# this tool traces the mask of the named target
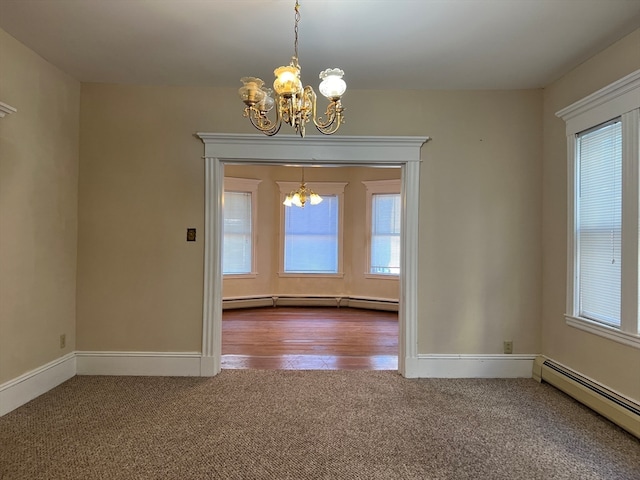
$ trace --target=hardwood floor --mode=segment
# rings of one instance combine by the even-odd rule
[[[324,307],[266,307],[249,309],[227,310],[223,311],[222,332],[222,368],[299,369],[329,370],[343,369],[397,370],[398,338],[398,317],[396,312],[391,312],[346,308]]]

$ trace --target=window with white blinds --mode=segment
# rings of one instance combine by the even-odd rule
[[[245,277],[255,274],[255,243],[256,233],[255,228],[257,213],[257,197],[258,185],[262,180],[230,177],[224,177],[223,209],[223,219],[222,270],[223,275],[231,276],[236,275]]]
[[[366,208],[367,238],[365,251],[366,263],[365,278],[382,278],[398,280],[400,272],[401,232],[402,204],[401,199],[401,187],[400,178],[383,180],[368,180],[362,182],[366,189]]]
[[[316,205],[308,205],[303,208],[293,207],[284,208],[284,273],[321,274],[333,274],[338,273],[339,244],[339,200],[337,195],[323,195],[323,201]]]
[[[401,213],[400,194],[371,194],[371,243],[370,274],[400,275],[400,239]]]
[[[555,114],[566,122],[568,165],[568,206],[567,210],[568,230],[567,255],[567,294],[565,320],[568,325],[629,346],[640,348],[640,85],[640,69],[561,110]]]
[[[223,274],[242,274],[251,272],[252,258],[251,232],[252,228],[251,215],[251,193],[247,192],[224,192],[224,227],[223,250]]]
[[[620,119],[615,120],[577,135],[577,147],[579,178],[577,231],[579,274],[579,316],[615,326],[620,326],[621,288],[622,179],[622,129]]]

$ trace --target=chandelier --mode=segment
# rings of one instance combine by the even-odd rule
[[[335,133],[344,119],[341,98],[346,89],[346,83],[342,78],[344,72],[337,68],[323,70],[318,76],[322,81],[319,86],[320,93],[327,98],[330,102],[323,116],[318,117],[316,107],[316,94],[311,86],[302,87],[300,76],[301,68],[298,62],[298,25],[300,17],[298,0],[295,1],[294,54],[289,65],[276,68],[274,72],[276,77],[273,85],[274,97],[272,89],[264,87],[264,81],[256,77],[241,77],[243,85],[238,92],[245,105],[243,116],[249,118],[254,127],[269,136],[277,135],[283,121],[292,126],[302,138],[305,134],[305,126],[311,119],[320,133],[328,135]],[[275,105],[275,120],[270,119],[268,115]]]
[[[298,189],[289,193],[285,198],[283,205],[289,207],[293,205],[303,209],[308,199],[311,205],[316,205],[322,202],[322,197],[307,187],[304,178],[304,167],[302,170],[302,180]]]

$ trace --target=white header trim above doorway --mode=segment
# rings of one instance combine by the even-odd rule
[[[406,136],[390,137],[374,137],[352,136],[333,137],[321,136],[308,136],[303,139],[294,135],[282,135],[270,138],[263,135],[199,133],[196,135],[205,143],[205,157],[215,157],[225,159],[252,159],[264,163],[274,163],[269,160],[277,160],[280,165],[292,160],[298,163],[330,162],[335,165],[398,165],[408,162],[420,161],[420,148],[430,137],[410,137]]]

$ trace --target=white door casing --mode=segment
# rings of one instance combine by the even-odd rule
[[[419,193],[420,151],[423,144],[428,141],[428,137],[309,136],[303,139],[294,135],[284,135],[269,138],[259,134],[231,134],[197,133],[205,147],[205,229],[202,351],[200,376],[214,376],[221,370],[222,330],[222,200],[225,162],[237,164],[401,167],[401,200],[403,205],[401,228],[401,259],[399,317],[399,349],[398,362],[399,372],[406,377],[418,377],[418,362],[417,341]]]

